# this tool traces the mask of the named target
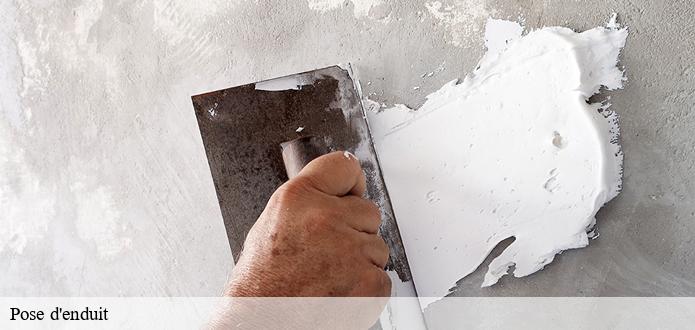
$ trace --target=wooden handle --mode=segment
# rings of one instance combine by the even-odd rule
[[[287,175],[290,179],[296,176],[309,162],[318,157],[327,153],[329,150],[328,146],[324,138],[320,138],[313,136],[307,136],[281,143],[282,155]]]

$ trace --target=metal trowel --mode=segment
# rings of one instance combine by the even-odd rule
[[[311,160],[330,151],[341,150],[352,152],[360,161],[367,178],[367,197],[379,205],[382,218],[380,233],[390,248],[390,257],[386,268],[392,278],[395,296],[416,296],[408,262],[372,141],[358,86],[351,76],[350,67],[333,66],[316,70],[193,96],[193,103],[234,259],[237,260],[248,232],[260,214],[272,193]]]

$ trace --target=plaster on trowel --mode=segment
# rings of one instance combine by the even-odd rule
[[[326,68],[193,96],[192,100],[200,129],[234,259],[238,259],[246,235],[260,214],[273,191],[310,160],[323,153],[334,150],[344,150],[355,154],[360,161],[367,178],[367,197],[379,205],[382,217],[380,233],[390,248],[390,257],[387,265],[396,296],[416,296],[409,266],[375,152],[358,88],[352,78],[349,67],[334,66]],[[285,157],[283,162],[282,142],[284,143]]]

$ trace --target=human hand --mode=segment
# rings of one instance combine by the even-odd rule
[[[242,253],[234,268],[227,294],[234,297],[279,297],[283,296],[320,297],[389,297],[392,283],[384,270],[389,255],[387,246],[377,234],[380,222],[380,211],[374,203],[363,198],[366,188],[365,177],[357,159],[349,153],[333,152],[313,160],[298,175],[281,186],[272,196],[265,209],[248,234]]]

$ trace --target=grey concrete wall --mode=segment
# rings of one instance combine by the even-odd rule
[[[695,205],[693,111],[695,104],[695,12],[690,1],[609,1],[444,0],[439,7],[436,2],[379,0],[241,1],[0,1],[0,243],[1,295],[218,295],[233,264],[190,99],[193,94],[339,63],[353,62],[366,93],[374,100],[418,106],[426,94],[470,71],[484,52],[482,34],[486,17],[520,19],[529,28],[558,24],[581,30],[604,24],[613,11],[631,32],[622,58],[629,80],[624,91],[617,91],[610,100],[621,119],[625,166],[624,192],[598,214],[599,237],[586,249],[566,252],[545,270],[524,279],[505,279],[495,288],[480,290],[481,271],[462,281],[456,295],[695,295]]]

